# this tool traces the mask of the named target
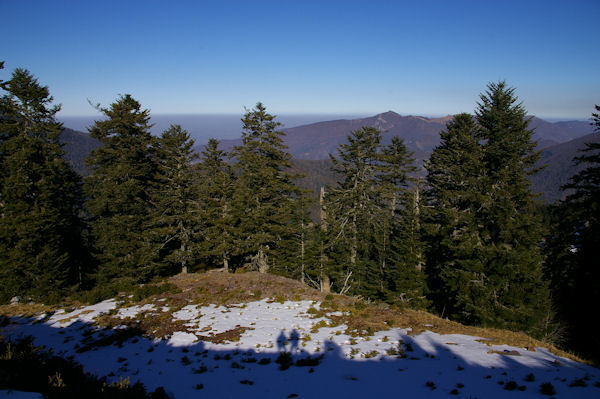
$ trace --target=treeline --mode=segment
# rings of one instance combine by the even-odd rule
[[[10,80],[0,83],[5,93],[0,100],[0,254],[0,298],[4,303],[16,296],[48,301],[86,290],[103,290],[148,282],[158,277],[217,268],[230,272],[253,270],[292,277],[320,289],[416,308],[426,308],[464,323],[526,331],[539,338],[575,340],[586,320],[586,304],[599,303],[598,254],[598,148],[591,145],[579,160],[592,166],[573,178],[568,199],[552,209],[543,209],[530,189],[527,176],[534,173],[538,158],[525,110],[518,102],[514,90],[503,82],[488,84],[474,115],[458,114],[441,133],[441,142],[426,163],[427,177],[422,181],[414,178],[415,161],[399,137],[383,146],[380,131],[366,126],[350,133],[348,140],[331,159],[340,183],[323,188],[318,199],[319,216],[311,215],[315,198],[299,188],[280,124],[260,102],[243,116],[242,143],[227,154],[219,149],[219,141],[211,140],[200,155],[193,152],[193,139],[180,126],[174,125],[157,137],[150,135],[150,115],[131,95],[124,95],[107,107],[98,107],[104,117],[90,128],[90,135],[103,143],[86,159],[91,174],[82,181],[65,160],[57,139],[62,127],[54,118],[57,110],[48,91],[26,70],[16,69]],[[598,339],[589,334],[587,353],[600,353]],[[600,117],[593,113],[596,126],[600,128]]]

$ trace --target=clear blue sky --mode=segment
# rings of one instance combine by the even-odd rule
[[[95,114],[86,99],[108,106],[119,94],[130,93],[154,114],[187,113],[239,113],[261,100],[273,113],[377,113],[392,110],[401,114],[440,115],[472,111],[487,82],[502,80],[517,88],[517,94],[530,114],[551,118],[589,118],[595,104],[600,103],[600,0],[550,1],[507,0],[449,1],[283,1],[170,1],[0,0],[0,60],[7,62],[0,78],[6,79],[16,66],[29,69],[63,106],[61,116]]]

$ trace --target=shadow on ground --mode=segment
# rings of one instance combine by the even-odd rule
[[[81,363],[86,371],[100,377],[107,376],[109,381],[129,378],[131,384],[140,381],[150,392],[162,386],[171,397],[182,398],[202,397],[221,398],[258,397],[262,398],[325,397],[329,398],[444,397],[485,398],[504,397],[515,394],[519,397],[539,397],[544,385],[558,397],[598,397],[600,393],[600,374],[597,369],[545,353],[533,358],[519,353],[487,352],[453,344],[441,345],[426,334],[417,337],[401,335],[402,344],[388,355],[351,359],[336,342],[324,341],[317,353],[308,353],[301,348],[299,331],[281,331],[273,348],[240,348],[220,349],[220,345],[199,341],[189,345],[176,346],[165,340],[155,340],[145,337],[136,328],[100,329],[90,324],[78,321],[65,328],[57,328],[32,319],[14,317],[0,330],[0,334],[12,340],[32,335],[35,344],[52,348],[55,354]]]

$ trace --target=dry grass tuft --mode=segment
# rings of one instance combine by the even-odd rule
[[[29,303],[27,304],[18,304],[0,305],[0,314],[7,317],[33,317],[41,314],[54,312],[57,306],[52,306],[41,304]]]
[[[326,295],[307,286],[298,281],[270,274],[263,274],[256,272],[237,273],[233,274],[220,271],[210,271],[205,273],[197,273],[181,274],[170,278],[169,282],[177,286],[182,292],[178,294],[166,294],[161,296],[168,297],[169,304],[182,300],[186,304],[191,302],[201,305],[210,304],[225,305],[259,300],[272,297],[275,301],[298,300],[310,300],[323,301]]]
[[[253,328],[237,326],[236,328],[216,334],[212,334],[208,336],[198,336],[198,338],[204,341],[220,344],[227,342],[236,342],[240,340],[242,334],[243,334],[248,330],[253,330]]]
[[[561,350],[554,346],[532,338],[524,333],[498,329],[469,326],[438,317],[430,313],[424,311],[400,308],[385,304],[373,304],[357,306],[339,305],[335,302],[333,308],[326,308],[330,302],[323,302],[322,308],[316,316],[319,317],[332,310],[342,311],[342,316],[328,316],[335,325],[344,324],[348,326],[346,333],[352,336],[372,335],[375,331],[385,331],[395,327],[410,329],[409,335],[418,335],[427,330],[440,334],[458,334],[482,337],[481,341],[489,345],[500,345],[504,344],[533,351],[535,347],[542,347],[547,348],[554,354],[577,361],[590,364],[591,363],[573,354]]]

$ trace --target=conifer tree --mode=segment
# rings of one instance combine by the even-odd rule
[[[570,193],[565,200],[553,208],[554,223],[547,241],[547,255],[546,272],[550,278],[554,304],[558,314],[558,319],[566,331],[565,341],[568,347],[596,360],[600,360],[600,340],[595,330],[589,328],[590,318],[589,306],[600,302],[600,269],[598,260],[600,259],[600,143],[596,141],[587,143],[580,156],[574,158],[575,164],[585,164],[585,168],[575,175],[563,189]],[[595,129],[596,135],[600,135],[600,106],[595,105],[596,113],[592,113],[592,125]]]
[[[481,226],[481,237],[484,248],[483,256],[486,261],[486,277],[485,286],[492,304],[480,316],[484,324],[516,330],[526,330],[535,335],[542,336],[547,328],[548,316],[550,312],[548,287],[543,279],[542,266],[543,258],[541,253],[542,233],[541,217],[535,212],[537,204],[527,176],[537,172],[535,166],[540,154],[535,151],[536,143],[531,140],[533,131],[528,128],[529,122],[524,108],[518,103],[513,88],[508,88],[504,82],[488,84],[488,90],[480,96],[481,101],[476,112],[482,142],[484,175],[483,182],[484,196],[478,222]]]
[[[291,155],[287,152],[283,139],[285,133],[277,129],[282,125],[269,113],[263,104],[257,103],[256,107],[245,114],[242,120],[243,126],[242,137],[243,145],[235,147],[230,157],[236,158],[235,168],[239,174],[234,192],[233,209],[236,213],[234,217],[239,221],[235,235],[235,255],[243,257],[249,267],[265,273],[275,265],[278,255],[278,250],[288,240],[296,227],[292,221],[291,216],[295,208],[295,201],[300,195],[299,189],[293,182],[294,175],[286,171],[291,167]]]
[[[121,97],[107,108],[99,108],[107,119],[97,121],[90,129],[91,136],[101,141],[103,145],[91,153],[90,157],[86,160],[92,172],[85,182],[86,193],[89,197],[87,206],[93,218],[93,235],[95,240],[96,256],[99,263],[98,278],[99,282],[104,283],[116,278],[131,281],[145,281],[157,273],[150,262],[152,254],[148,249],[151,239],[145,231],[150,216],[154,210],[151,204],[152,192],[155,182],[157,164],[153,146],[154,140],[149,131],[149,110],[142,110],[140,103],[128,94]]]
[[[541,220],[535,212],[536,203],[526,176],[535,173],[535,164],[538,158],[524,108],[519,104],[512,88],[507,88],[504,82],[488,84],[488,90],[482,95],[476,114],[476,127],[467,114],[457,116],[442,135],[442,145],[435,150],[428,165],[429,201],[432,211],[429,225],[431,246],[429,251],[431,286],[438,309],[442,309],[461,321],[515,330],[525,330],[534,335],[541,336],[545,333],[550,312],[548,291],[542,275],[541,232]]]
[[[390,234],[390,264],[385,277],[387,284],[387,301],[416,308],[426,308],[429,303],[426,297],[425,248],[421,225],[422,221],[421,211],[420,188],[419,181],[415,181],[414,188],[405,190],[399,200],[400,208],[396,209]]]
[[[446,130],[441,132],[441,143],[434,150],[426,165],[428,189],[426,193],[427,210],[426,214],[427,226],[427,267],[430,296],[437,311],[467,323],[482,323],[480,307],[486,307],[489,299],[485,289],[485,260],[482,255],[482,243],[477,215],[478,210],[483,200],[481,193],[482,167],[482,149],[479,143],[479,131],[471,115],[464,113],[456,115],[446,126]]]
[[[382,214],[382,198],[381,185],[377,184],[379,155],[381,135],[376,128],[364,127],[352,132],[348,137],[348,143],[339,145],[339,158],[331,156],[334,171],[340,174],[342,180],[338,187],[330,188],[326,198],[328,234],[326,255],[334,266],[328,272],[334,286],[342,293],[359,294],[373,298],[382,298],[385,294],[381,272],[374,249],[370,244],[374,240],[375,226]]]
[[[4,301],[14,296],[24,296],[39,300],[56,300],[66,293],[71,286],[80,285],[85,282],[88,260],[82,234],[85,226],[81,218],[83,199],[80,179],[62,157],[64,153],[58,141],[63,126],[54,119],[61,106],[51,106],[52,100],[47,87],[41,85],[26,69],[16,69],[9,80],[1,84],[6,93],[0,100],[0,300]]]
[[[230,263],[232,255],[235,251],[234,244],[235,221],[232,206],[232,199],[234,190],[235,178],[231,166],[224,161],[226,153],[218,148],[219,142],[215,139],[210,139],[202,154],[201,160],[198,165],[201,208],[201,227],[200,256],[209,266],[218,264],[222,265],[224,271],[230,271]]]
[[[169,129],[163,132],[157,143],[156,151],[157,171],[156,182],[151,201],[154,209],[148,222],[147,230],[151,236],[152,261],[157,272],[164,274],[187,273],[189,265],[194,259],[194,244],[198,238],[199,197],[197,182],[193,172],[192,162],[198,157],[193,150],[194,142],[187,131],[183,130],[180,125],[171,125]]]
[[[395,303],[408,304],[412,307],[424,307],[426,303],[424,295],[425,277],[423,270],[424,254],[421,240],[419,187],[416,180],[411,176],[416,170],[412,153],[408,151],[402,139],[395,135],[389,145],[382,148],[378,158],[378,177],[381,194],[381,205],[382,211],[376,224],[375,243],[378,251],[381,279],[381,287],[386,293],[386,300]],[[413,189],[409,189],[409,183],[416,185]]]
[[[314,226],[310,216],[311,206],[314,200],[308,196],[307,192],[298,189],[297,196],[293,199],[294,204],[290,212],[289,229],[285,240],[282,241],[277,252],[277,261],[272,270],[273,273],[298,280],[306,284],[306,276],[313,271],[315,267],[315,263],[318,258],[318,253],[315,248],[313,240],[316,240]]]

